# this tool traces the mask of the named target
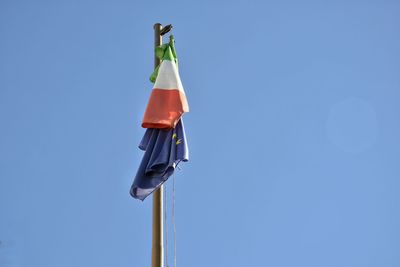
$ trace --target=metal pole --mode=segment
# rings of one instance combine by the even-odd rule
[[[164,256],[163,239],[163,216],[162,218],[163,210],[163,186],[162,186],[153,193],[153,215],[152,238],[152,267],[163,267],[164,265],[163,260]],[[161,33],[162,25],[159,23],[155,23],[153,29],[154,27],[154,43],[155,47],[162,44],[162,38]],[[160,61],[155,55],[154,66],[155,68],[159,65]]]

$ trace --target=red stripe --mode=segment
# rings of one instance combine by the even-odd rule
[[[159,128],[161,129],[174,128],[179,120],[183,113],[189,111],[188,105],[185,94],[181,91],[177,89],[171,89],[167,90],[154,88],[152,91],[144,116],[142,123],[142,128]]]

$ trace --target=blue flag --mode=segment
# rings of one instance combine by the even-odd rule
[[[181,117],[175,128],[166,130],[151,128],[147,129],[139,145],[140,149],[145,151],[145,153],[138,170],[130,190],[131,196],[138,199],[143,200],[166,181],[173,173],[178,164],[182,161],[188,161],[189,157],[188,152],[188,148],[183,123],[182,118]]]

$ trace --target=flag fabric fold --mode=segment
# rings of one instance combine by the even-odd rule
[[[189,157],[189,153],[187,143],[184,127],[182,119],[180,119],[175,128],[169,130],[155,129],[147,129],[139,145],[140,149],[145,151],[144,155],[130,190],[131,196],[138,199],[143,200],[166,181],[173,173],[178,164],[182,161],[188,161]]]
[[[142,128],[148,128],[169,129],[175,127],[184,112],[188,112],[189,108],[186,96],[179,74],[177,63],[176,53],[174,45],[174,40],[172,37],[169,43],[159,47],[156,50],[156,54],[162,61],[153,74],[151,78],[152,80],[156,76],[154,86],[146,108],[142,123]]]

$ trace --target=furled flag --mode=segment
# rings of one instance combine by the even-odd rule
[[[186,98],[178,72],[176,54],[172,36],[169,43],[156,48],[156,55],[162,60],[160,64],[150,78],[155,83],[143,120],[142,126],[148,128],[139,145],[140,149],[145,151],[144,156],[141,162],[130,191],[131,196],[138,199],[143,200],[166,181],[173,173],[178,164],[182,161],[188,161],[188,149],[183,122],[181,117],[183,113],[188,111],[188,106]]]
[[[152,129],[147,129],[146,132],[139,145],[140,150],[145,150],[145,153],[138,170],[134,181],[130,191],[131,196],[138,199],[143,200],[156,189],[172,175],[177,165],[182,161],[188,161],[188,148],[183,123],[182,119],[178,121],[178,122],[175,128],[170,130]]]
[[[173,37],[171,35],[169,43],[163,45],[156,48],[156,54],[162,61],[153,74],[151,80],[155,82],[142,122],[142,127],[147,128],[154,128],[165,129],[174,128],[184,112],[188,112],[189,109],[186,97],[179,74],[177,64],[177,59],[175,50]]]

